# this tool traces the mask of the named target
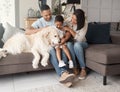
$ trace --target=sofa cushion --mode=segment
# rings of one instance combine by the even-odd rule
[[[108,44],[98,44],[94,45],[90,45],[86,50],[85,56],[87,60],[88,59],[91,60],[91,61],[100,63],[105,64],[113,64],[120,63],[120,45]]]
[[[4,29],[1,23],[0,24],[0,48],[2,48],[3,44],[4,44],[1,39],[2,39],[4,31]]]
[[[0,59],[0,66],[3,65],[7,65],[18,64],[22,64],[31,63],[32,65],[32,61],[33,57],[32,53],[20,53],[22,54],[12,55],[10,54],[8,55],[4,58]]]
[[[120,44],[120,31],[111,31],[111,39],[113,44]]]
[[[0,40],[0,48],[2,48],[4,44],[2,40]]]
[[[86,35],[87,42],[91,44],[107,44],[111,43],[110,36],[110,23],[89,23],[88,26],[88,31]]]
[[[22,54],[14,55],[9,54],[7,57],[0,59],[0,75],[11,74],[24,72],[39,71],[40,70],[53,69],[52,63],[51,65],[49,61],[49,65],[45,67],[41,66],[41,64],[39,64],[39,68],[35,69],[33,69],[32,64],[33,57],[32,53],[20,53]]]
[[[25,31],[19,29],[19,28],[14,27],[8,23],[6,23],[5,27],[5,31],[3,35],[2,41],[5,43],[10,37],[19,32],[23,32],[22,33]]]
[[[92,61],[88,59],[87,61],[86,59],[86,66],[91,69],[105,76],[108,75],[115,75],[120,74],[120,70],[119,72],[120,68],[120,64],[116,64],[108,65],[102,64],[95,62]]]
[[[32,61],[34,56],[33,55],[32,53],[24,53],[23,51],[23,53],[15,55],[8,54],[5,58],[0,59],[0,66],[5,65],[11,65],[24,64],[31,64],[32,66]]]

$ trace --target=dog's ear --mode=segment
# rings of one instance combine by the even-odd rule
[[[49,46],[51,43],[51,41],[49,37],[50,32],[48,32],[45,34],[45,38],[48,40]]]
[[[48,41],[49,45],[53,44],[50,42],[52,42],[50,37],[51,33],[51,31],[50,31],[46,33],[45,36],[45,37]]]
[[[47,31],[45,33],[44,32],[42,36],[43,38],[48,38],[50,32],[47,32]],[[44,30],[45,31],[45,30]]]
[[[45,32],[42,36],[43,42],[47,44],[50,44],[49,37],[50,32]],[[44,31],[45,31],[45,30],[44,29]]]

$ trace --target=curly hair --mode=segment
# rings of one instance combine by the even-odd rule
[[[63,23],[64,21],[64,19],[62,15],[57,15],[55,18],[55,22],[58,21]]]

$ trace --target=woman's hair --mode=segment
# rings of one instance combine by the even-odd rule
[[[79,30],[84,27],[85,21],[85,14],[83,10],[81,9],[76,9],[73,14],[76,16],[77,20],[77,30]]]
[[[62,22],[63,24],[64,20],[63,16],[59,15],[58,14],[55,18],[55,22],[58,22],[56,21],[61,22]]]

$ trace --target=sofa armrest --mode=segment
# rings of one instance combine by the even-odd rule
[[[110,34],[111,36],[111,40],[113,44],[120,44],[120,31],[115,31],[117,32],[111,32]]]

